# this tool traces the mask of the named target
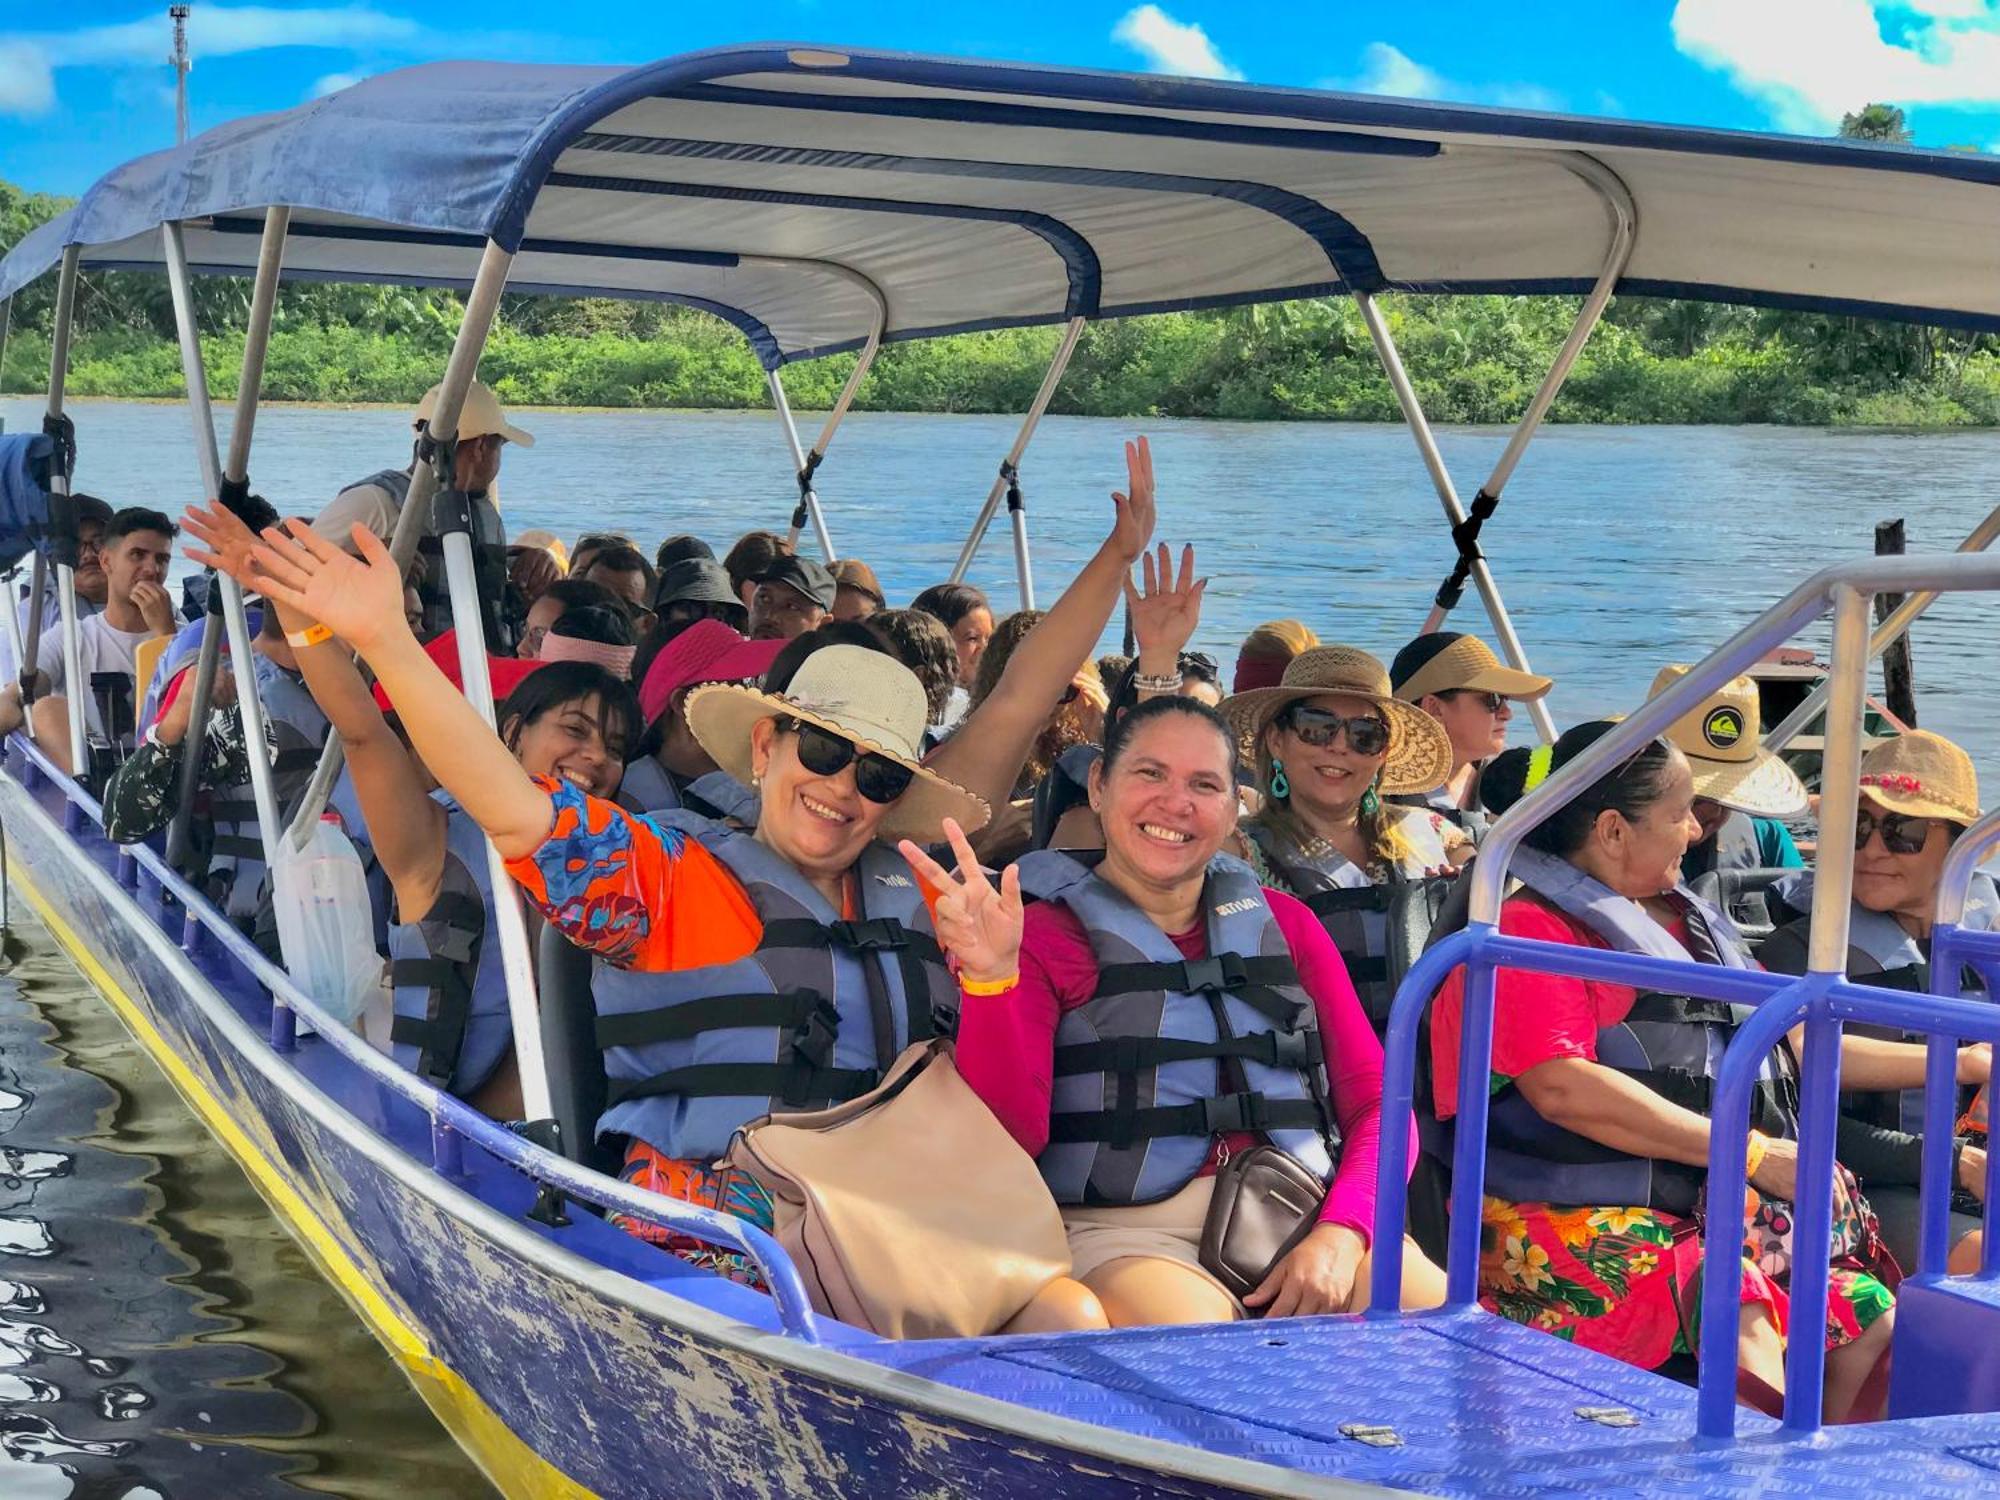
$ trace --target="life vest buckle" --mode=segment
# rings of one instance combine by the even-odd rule
[[[1234,1093],[1202,1101],[1205,1131],[1212,1136],[1239,1132],[1265,1132],[1268,1115],[1264,1096],[1257,1093]]]
[[[897,951],[907,946],[908,933],[900,923],[890,918],[876,918],[859,921],[840,920],[830,924],[828,928],[836,944],[852,952]]]
[[[826,1068],[831,1060],[833,1046],[838,1036],[840,1021],[838,1009],[830,999],[823,996],[818,998],[812,1008],[792,1032],[791,1041],[794,1055],[816,1069]]]
[[[1248,973],[1241,955],[1231,951],[1203,959],[1184,961],[1186,991],[1216,994],[1242,989],[1248,982]]]

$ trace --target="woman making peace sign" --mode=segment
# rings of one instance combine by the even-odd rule
[[[962,998],[957,1061],[963,1076],[1038,1163],[1065,1216],[1076,1277],[1096,1294],[1113,1325],[1233,1320],[1247,1309],[1276,1316],[1357,1310],[1366,1304],[1383,1055],[1329,937],[1299,901],[1261,888],[1246,865],[1219,854],[1236,820],[1235,736],[1212,708],[1185,697],[1149,698],[1117,722],[1090,777],[1090,800],[1104,827],[1105,853],[1094,869],[1056,852],[1029,855],[993,886],[956,827],[945,824],[959,862],[954,874],[906,840],[901,852],[933,889],[936,939],[956,963]],[[1316,1225],[1241,1302],[1198,1259],[1217,1164],[1260,1138],[1282,1147],[1330,1185]],[[1405,1241],[1404,1305],[1429,1307],[1443,1301],[1443,1274]],[[1235,1129],[1231,1117],[1261,1121],[1263,1130]],[[1022,888],[1041,899],[1023,911]]]

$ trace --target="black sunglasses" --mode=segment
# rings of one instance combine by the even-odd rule
[[[1372,756],[1384,753],[1388,749],[1390,735],[1389,726],[1383,719],[1370,714],[1346,718],[1322,709],[1296,705],[1286,710],[1280,721],[1280,727],[1294,733],[1309,746],[1321,748],[1331,745],[1337,733],[1344,733],[1348,747],[1357,755]]]
[[[1893,854],[1910,855],[1920,853],[1926,844],[1935,819],[1894,813],[1884,813],[1879,817],[1863,809],[1856,814],[1854,847],[1858,852],[1865,847],[1873,833],[1879,830],[1885,850]]]
[[[856,790],[865,800],[884,805],[893,803],[907,790],[915,774],[913,769],[876,752],[861,752],[852,741],[796,717],[779,719],[778,728],[796,735],[798,760],[811,774],[830,777],[854,763]]]
[[[1471,697],[1480,701],[1487,712],[1496,715],[1507,701],[1505,696],[1497,692],[1466,689],[1450,690],[1442,696],[1455,697]]]

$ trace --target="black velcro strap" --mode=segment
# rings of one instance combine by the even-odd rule
[[[819,1100],[840,1102],[863,1095],[880,1081],[876,1070],[830,1069],[749,1063],[698,1065],[663,1072],[638,1080],[612,1080],[606,1101],[612,1106],[630,1099],[664,1095],[691,1097],[738,1096],[776,1097],[798,1104]]]
[[[1293,961],[1287,956],[1244,956],[1232,952],[1204,959],[1107,965],[1100,970],[1095,996],[1162,990],[1169,993],[1235,993],[1251,987],[1295,986],[1300,982]]]
[[[941,950],[931,936],[915,931],[888,917],[856,921],[841,921],[825,924],[807,919],[782,919],[766,923],[759,944],[760,950],[779,948],[840,948],[851,953],[914,951],[920,958],[941,964],[945,961]]]
[[[1010,514],[1023,511],[1025,504],[1019,481],[1019,472],[1017,466],[1009,461],[1003,461],[999,469],[1000,476],[1006,485],[1006,504]]]
[[[1727,1003],[1646,990],[1636,997],[1625,1019],[1627,1024],[1636,1023],[1735,1026],[1735,1015]]]
[[[397,1016],[392,1023],[391,1044],[414,1046],[420,1050],[414,1072],[436,1086],[445,1088],[455,1073],[469,1015],[471,994],[460,965],[440,958],[393,960],[388,967],[392,986],[419,988],[428,990],[427,1017]]]
[[[1056,1114],[1051,1119],[1050,1142],[1060,1143],[1136,1141],[1166,1137],[1203,1136],[1241,1132],[1270,1133],[1287,1130],[1318,1130],[1322,1122],[1318,1106],[1310,1100],[1272,1100],[1256,1093],[1235,1093],[1182,1106]]]
[[[422,920],[426,923],[437,923],[456,929],[474,932],[483,932],[485,919],[485,902],[478,894],[459,890],[444,890],[436,895],[430,908]]]
[[[1458,554],[1455,566],[1436,594],[1434,603],[1441,609],[1448,611],[1459,603],[1465,586],[1475,565],[1484,560],[1479,541],[1484,522],[1492,516],[1497,508],[1498,498],[1482,488],[1471,503],[1467,518],[1451,527],[1451,537]]]
[[[294,746],[280,751],[272,760],[273,773],[280,776],[293,775],[316,770],[320,759],[320,751],[316,748],[305,746]]]
[[[54,452],[51,462],[51,478],[58,476],[66,478],[74,474],[77,452],[76,431],[73,421],[67,413],[51,414],[44,413],[42,420],[42,431],[54,444]]]
[[[1316,1031],[1264,1031],[1247,1036],[1205,1041],[1171,1038],[1123,1037],[1057,1047],[1054,1052],[1054,1075],[1059,1076],[1098,1072],[1133,1073],[1174,1063],[1207,1059],[1238,1058],[1274,1067],[1308,1068],[1323,1060],[1317,1051],[1318,1040]]]
[[[674,1005],[621,1014],[599,1014],[595,1029],[599,1049],[681,1041],[707,1032],[744,1028],[794,1028],[808,1021],[821,1004],[820,997],[809,991],[790,991],[781,993],[749,993],[717,995]]]
[[[1366,887],[1333,889],[1313,892],[1298,899],[1315,915],[1320,917],[1357,912],[1387,912],[1395,899],[1395,887],[1390,885],[1371,885]]]

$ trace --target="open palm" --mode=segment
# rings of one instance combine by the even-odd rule
[[[957,872],[949,871],[911,841],[905,840],[898,847],[922,883],[937,894],[932,908],[939,945],[956,960],[961,975],[976,982],[1000,982],[1017,974],[1024,918],[1017,867],[1007,867],[997,890],[986,876],[960,824],[947,818],[942,826],[957,858]]]
[[[184,554],[192,561],[223,573],[249,589],[258,538],[236,514],[213,499],[205,505],[189,506],[183,517],[183,530],[202,545],[184,547]]]
[[[1178,578],[1174,575],[1168,544],[1160,543],[1155,553],[1142,555],[1142,588],[1135,590],[1128,575],[1124,585],[1134,638],[1142,656],[1152,650],[1177,656],[1193,636],[1199,624],[1201,605],[1207,579],[1195,579],[1195,553],[1191,543],[1183,548]]]
[[[287,520],[284,530],[269,528],[253,551],[250,586],[308,619],[322,623],[364,655],[392,632],[409,630],[403,611],[403,579],[386,546],[362,525],[351,528],[358,559],[321,537],[299,520]]]
[[[1152,536],[1156,522],[1155,484],[1148,440],[1142,436],[1125,444],[1128,473],[1127,491],[1111,494],[1118,509],[1111,540],[1127,564],[1141,556]]]

